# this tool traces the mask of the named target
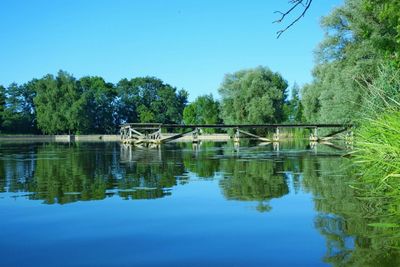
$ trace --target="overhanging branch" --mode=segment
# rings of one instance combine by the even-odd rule
[[[290,28],[296,23],[303,17],[304,17],[311,4],[313,0],[290,0],[289,3],[292,4],[291,8],[284,12],[280,11],[273,12],[281,15],[279,19],[276,20],[272,23],[280,23],[284,20],[286,16],[293,12],[296,8],[300,6],[304,8],[303,9],[300,15],[295,18],[291,23],[284,28],[276,32],[278,38],[286,31]]]

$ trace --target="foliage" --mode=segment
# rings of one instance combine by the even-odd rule
[[[285,120],[284,107],[286,96],[287,83],[279,73],[275,73],[265,67],[258,67],[254,69],[242,70],[225,76],[224,80],[219,90],[221,97],[221,116],[225,123],[229,124],[236,123],[277,123]]]
[[[43,78],[37,81],[35,85],[37,94],[34,100],[37,116],[38,127],[46,134],[75,133],[83,130],[89,127],[89,120],[83,115],[85,111],[85,107],[87,100],[81,89],[73,76],[63,71],[59,71],[57,76],[47,75]]]
[[[5,106],[3,106],[4,110],[2,112],[2,128],[4,132],[13,133],[23,132],[28,133],[37,133],[35,115],[35,110],[33,100],[36,94],[34,87],[36,83],[36,80],[33,80],[23,85],[18,85],[15,83],[10,84],[5,90]]]
[[[392,65],[385,65],[380,67],[379,74],[377,78],[369,84],[366,91],[365,100],[366,105],[362,109],[363,118],[358,121],[360,125],[356,132],[356,150],[354,154],[360,170],[359,185],[356,184],[357,192],[360,195],[368,202],[370,207],[379,207],[378,211],[372,218],[368,225],[375,232],[384,233],[385,242],[384,247],[392,247],[398,250],[400,247],[400,242],[398,239],[398,230],[400,218],[400,185],[399,181],[400,175],[400,143],[399,139],[400,129],[400,81],[398,68]]]
[[[78,86],[82,93],[82,95],[85,99],[84,113],[82,115],[88,123],[85,128],[79,131],[83,133],[95,133],[99,134],[110,133],[114,133],[116,128],[119,125],[115,125],[115,114],[114,110],[115,106],[114,100],[116,95],[113,84],[105,82],[103,78],[99,77],[94,77],[87,76],[79,79]]]
[[[152,77],[145,77],[143,78],[135,78],[131,80],[123,79],[117,85],[118,101],[117,99],[118,120],[117,118],[119,124],[126,122],[140,122],[145,123],[149,122],[168,123],[182,123],[182,114],[187,102],[188,93],[184,90],[178,90],[170,85],[164,83],[159,79]]]
[[[222,121],[219,117],[219,102],[215,100],[211,94],[197,97],[195,101],[186,106],[183,112],[183,120],[185,124],[218,124]],[[206,132],[213,132],[213,129],[205,129]]]
[[[329,16],[323,18],[322,23],[326,34],[316,53],[317,64],[313,72],[314,81],[302,89],[302,102],[306,119],[311,122],[348,122],[356,120],[363,103],[364,93],[363,87],[377,77],[379,64],[390,61],[398,62],[398,51],[399,46],[398,39],[399,15],[394,12],[398,6],[398,2],[394,0],[387,1],[373,0],[347,0],[343,6],[335,9]]]
[[[287,119],[290,122],[301,122],[304,120],[303,115],[303,105],[301,104],[300,93],[300,87],[296,84],[294,84],[292,88],[291,95],[291,99],[286,102],[285,107],[285,111]]]
[[[109,134],[117,132],[120,124],[127,122],[144,122],[181,123],[183,119],[183,111],[187,103],[188,93],[184,90],[179,90],[153,77],[135,78],[130,80],[122,79],[116,85],[106,82],[102,77],[90,76],[83,77],[78,80],[70,74],[60,70],[56,76],[49,74],[39,79],[34,79],[26,84],[20,85],[13,83],[8,88],[0,87],[0,131],[8,133],[36,133],[41,132],[47,134]]]
[[[390,66],[382,66],[379,72],[380,74],[376,80],[368,86],[366,96],[365,106],[363,109],[364,118],[359,121],[360,126],[357,132],[356,156],[358,160],[364,164],[365,172],[362,178],[366,182],[374,184],[374,188],[378,188],[383,191],[395,191],[400,197],[400,187],[398,181],[400,174],[400,123],[399,119],[400,113],[400,78],[398,69]]]

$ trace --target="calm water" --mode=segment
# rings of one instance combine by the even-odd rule
[[[358,198],[349,183],[353,180],[351,160],[342,157],[336,150],[321,146],[311,148],[305,144],[280,145],[279,152],[270,145],[235,147],[229,144],[203,144],[197,147],[190,144],[171,144],[153,149],[137,149],[115,143],[81,143],[77,144],[0,144],[0,266],[255,266],[400,266],[399,251],[386,245],[388,236],[367,225],[371,222],[371,207]]]

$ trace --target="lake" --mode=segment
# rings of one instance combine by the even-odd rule
[[[378,208],[359,196],[352,183],[357,172],[351,160],[342,156],[345,152],[321,145],[312,145],[302,142],[284,143],[280,145],[243,143],[240,147],[230,143],[203,143],[199,145],[188,143],[173,143],[150,149],[111,143],[42,144],[0,144],[0,266],[217,266],[400,266],[399,250],[390,246],[390,240],[399,236],[370,226]]]

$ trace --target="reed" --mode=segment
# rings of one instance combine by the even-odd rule
[[[358,122],[359,126],[356,132],[356,150],[355,155],[358,163],[363,164],[364,170],[362,177],[367,182],[375,183],[375,189],[382,189],[386,190],[392,188],[400,189],[400,75],[400,71],[396,68],[387,65],[380,68],[379,75],[366,89],[367,90],[363,103],[361,119]]]

